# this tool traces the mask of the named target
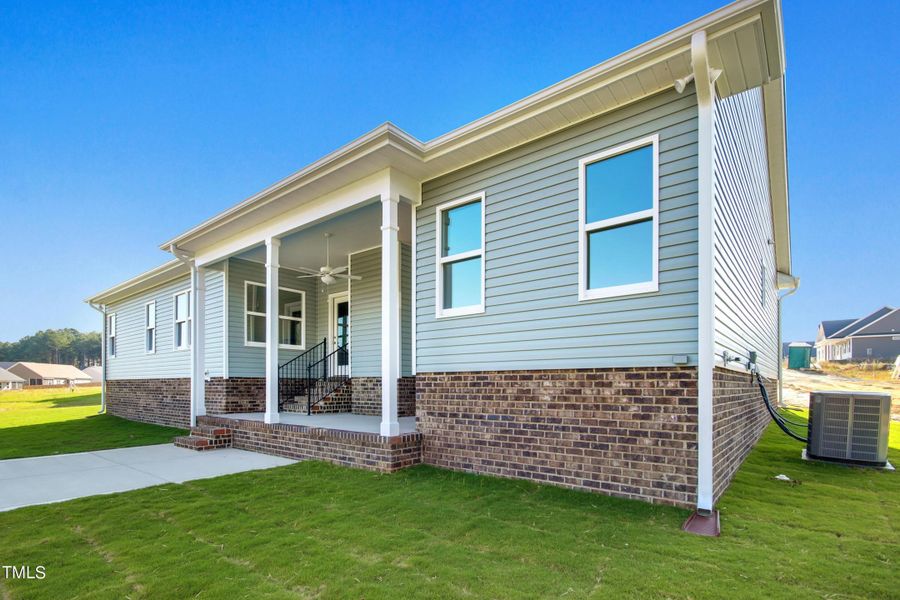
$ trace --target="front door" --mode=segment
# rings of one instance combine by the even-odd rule
[[[331,297],[330,315],[331,317],[331,324],[330,341],[332,350],[343,348],[344,350],[340,352],[337,357],[337,362],[338,366],[345,367],[349,365],[349,346],[350,338],[349,299],[347,294],[336,294]]]

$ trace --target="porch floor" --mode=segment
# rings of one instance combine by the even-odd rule
[[[307,415],[302,413],[280,412],[280,423],[327,429],[380,434],[381,417],[346,413],[331,413]],[[251,413],[232,413],[211,415],[219,418],[257,421],[264,422],[264,412],[253,412]],[[400,434],[414,433],[416,429],[416,417],[399,417]]]

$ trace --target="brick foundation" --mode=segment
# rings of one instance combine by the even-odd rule
[[[692,367],[604,369],[443,373],[420,373],[416,376],[418,429],[423,435],[423,462],[446,468],[537,481],[572,488],[594,490],[616,496],[694,508],[696,495],[697,370]]]
[[[382,411],[381,382],[381,377],[352,377],[352,413],[363,415],[381,415]],[[398,416],[403,417],[416,415],[416,377],[412,376],[398,378]]]
[[[422,434],[412,433],[387,438],[378,434],[333,430],[289,424],[266,424],[260,421],[236,420],[223,417],[200,417],[197,422],[203,425],[229,428],[232,433],[232,447],[295,459],[317,459],[345,466],[362,468],[382,472],[391,472],[421,462]]]
[[[713,374],[713,461],[714,499],[717,501],[727,488],[732,478],[771,420],[765,407],[756,380],[749,374],[716,367]],[[766,380],[766,386],[771,402],[776,402],[777,380]]]
[[[220,414],[250,412],[265,412],[265,379],[260,377],[233,377],[227,378],[215,377],[206,382],[205,391],[206,409],[208,413]]]
[[[190,424],[190,378],[172,378],[170,379],[153,379],[111,380],[107,381],[107,393],[106,404],[108,413],[132,420],[182,428],[187,428]]]

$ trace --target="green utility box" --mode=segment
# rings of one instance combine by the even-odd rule
[[[788,369],[806,369],[810,367],[811,346],[808,344],[800,342],[790,343],[788,350]]]

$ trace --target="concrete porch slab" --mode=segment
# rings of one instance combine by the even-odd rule
[[[284,424],[365,433],[380,433],[381,417],[346,413],[331,413],[307,415],[302,413],[295,413],[281,412],[280,417],[280,423]],[[264,422],[264,413],[260,412],[252,413],[233,413],[212,415],[221,418]],[[400,417],[398,421],[400,426],[400,434],[412,433],[416,432],[416,417]]]
[[[95,495],[114,493],[169,483],[176,483],[292,464],[295,460],[234,449],[225,449],[201,453],[167,444],[52,456],[5,460],[0,461],[0,512],[32,505],[52,503]]]

